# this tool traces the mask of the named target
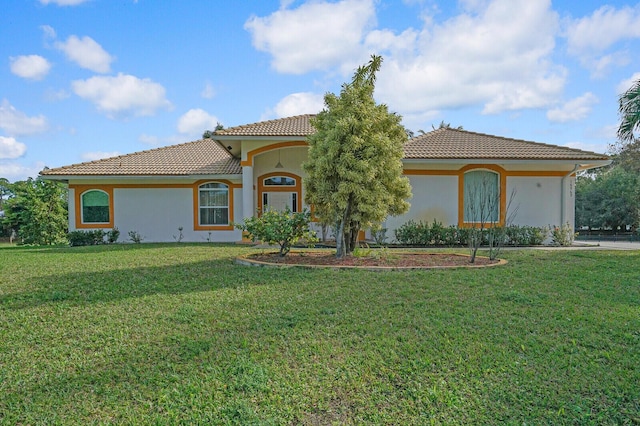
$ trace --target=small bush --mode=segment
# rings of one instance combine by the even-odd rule
[[[561,226],[556,226],[550,227],[551,231],[552,243],[557,245],[564,246],[568,246],[572,245],[575,239],[576,234],[569,223],[567,223]]]
[[[310,212],[306,209],[302,212],[291,212],[288,208],[284,211],[268,210],[263,212],[260,216],[245,219],[244,224],[235,224],[236,228],[248,233],[252,241],[262,241],[268,244],[278,244],[280,247],[280,256],[285,256],[290,250],[293,244],[301,240],[305,240],[308,242],[315,242],[316,238],[315,233],[309,229],[311,218]]]
[[[78,230],[69,232],[67,236],[70,246],[83,246],[104,244],[104,237],[106,233],[104,231],[99,229],[100,230],[94,230],[88,231]]]
[[[114,227],[114,228],[107,232],[106,233],[107,241],[109,244],[113,244],[117,242],[118,238],[119,238],[120,232],[117,227]]]
[[[129,238],[132,242],[136,244],[140,244],[143,240],[143,238],[142,236],[139,232],[132,230],[128,232]]]

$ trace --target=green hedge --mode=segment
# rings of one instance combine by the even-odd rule
[[[417,246],[455,246],[468,244],[469,228],[462,228],[455,226],[444,227],[441,222],[434,221],[430,224],[426,222],[410,220],[395,230],[395,239],[398,244]],[[547,227],[517,226],[515,225],[504,228],[504,232],[505,238],[504,245],[513,246],[522,246],[541,245],[548,235],[549,231]],[[488,230],[484,230],[482,245],[488,245]]]

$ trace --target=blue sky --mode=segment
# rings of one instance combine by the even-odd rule
[[[431,0],[254,1],[220,2],[204,0],[4,0],[0,20],[0,176],[13,181],[35,176],[45,166],[54,167],[194,140],[219,122],[227,127],[321,110],[323,93],[336,92],[373,53],[384,58],[376,89],[376,99],[403,116],[404,126],[416,132],[446,122],[473,131],[604,152],[615,139],[618,95],[640,77],[640,3],[624,1],[466,0],[457,1]]]

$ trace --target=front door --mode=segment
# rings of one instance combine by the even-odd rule
[[[285,192],[279,191],[277,192],[263,192],[263,209],[265,210],[285,211],[287,206],[292,213],[297,211],[297,192]]]

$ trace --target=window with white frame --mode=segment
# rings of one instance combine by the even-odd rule
[[[229,225],[229,187],[224,184],[216,182],[209,182],[199,186],[198,190],[199,210],[199,225]]]
[[[89,190],[81,194],[81,201],[82,223],[110,223],[110,218],[109,195],[105,192],[100,190]]]

